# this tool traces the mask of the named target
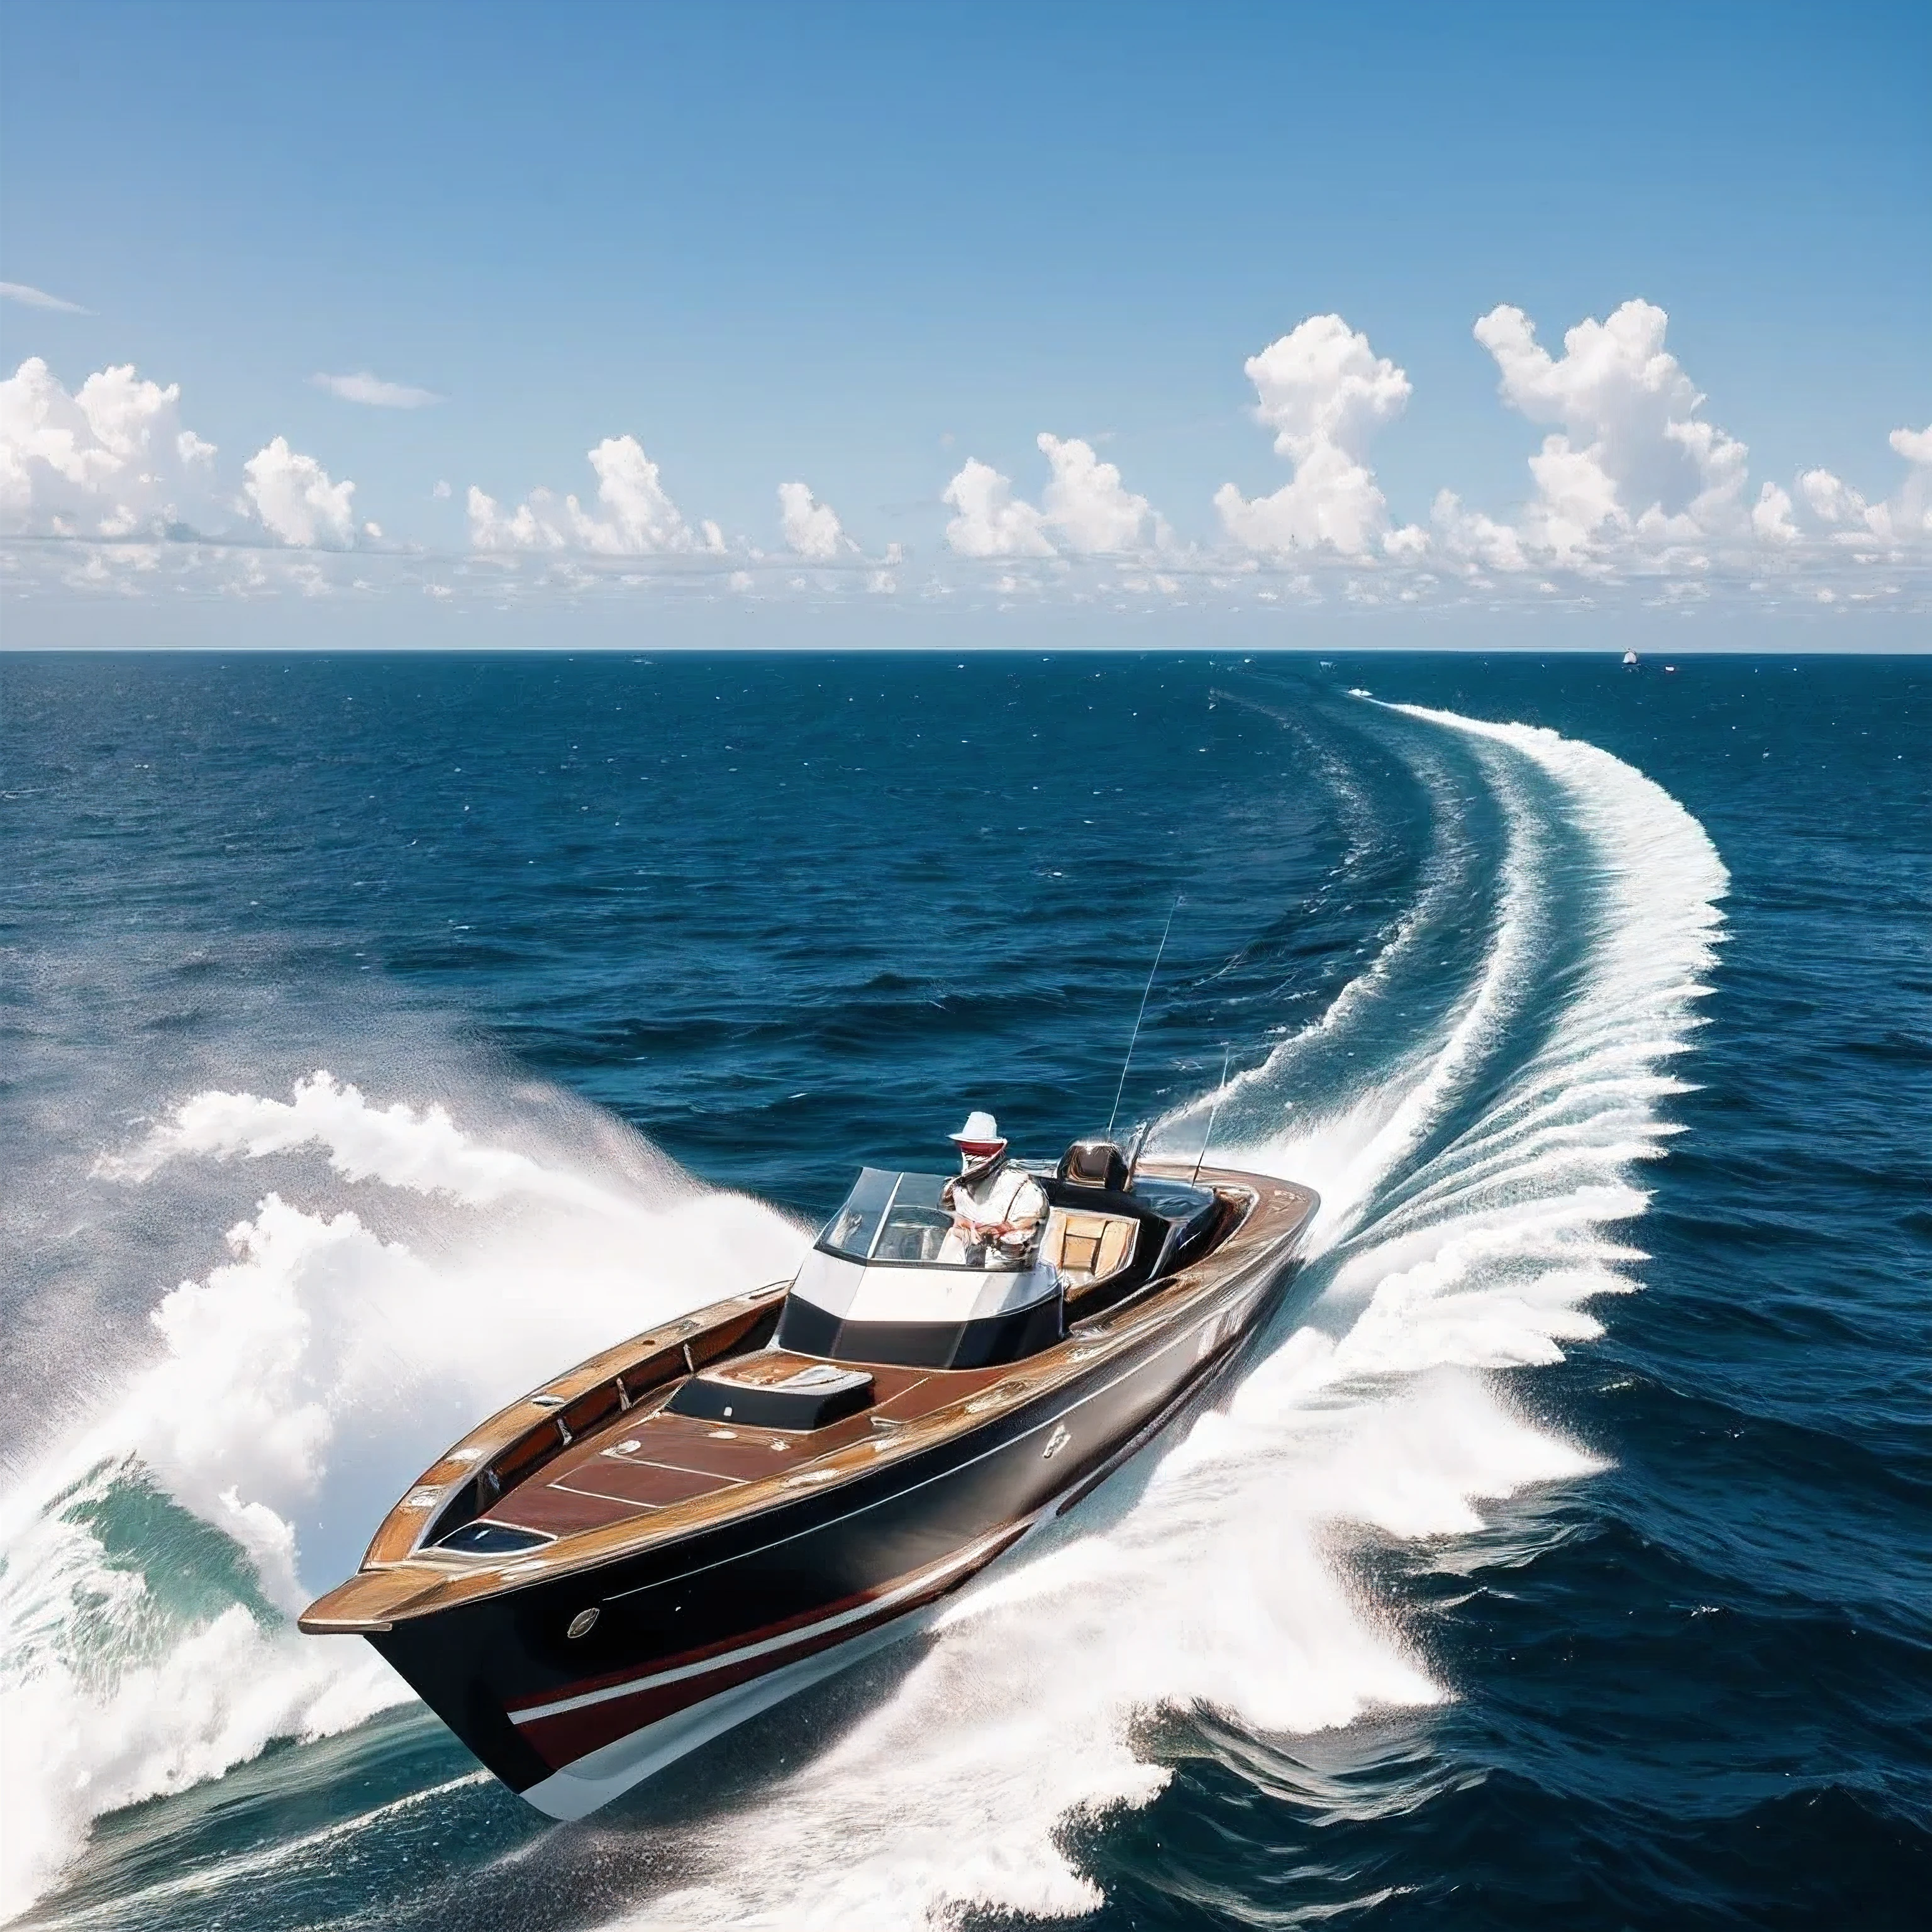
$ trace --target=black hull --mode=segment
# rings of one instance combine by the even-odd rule
[[[1252,1262],[1130,1348],[974,1429],[862,1477],[608,1564],[398,1622],[368,1639],[496,1777],[555,1815],[578,1816],[688,1749],[915,1622],[918,1613],[964,1584],[1034,1527],[1076,1502],[1184,1410],[1206,1401],[1280,1304],[1298,1264],[1292,1244]],[[589,1763],[597,1774],[572,1780],[571,1768]]]

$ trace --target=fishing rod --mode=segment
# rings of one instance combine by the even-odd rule
[[[1226,1090],[1232,1055],[1232,1042],[1224,1042],[1224,1061],[1220,1083],[1216,1091],[1212,1102],[1205,1134],[1190,1180],[1190,1184],[1197,1181],[1210,1146],[1220,1104]]]
[[[1168,915],[1141,1001],[1106,1130],[1108,1138],[1112,1137],[1133,1054],[1161,960],[1182,896],[1178,892]]]

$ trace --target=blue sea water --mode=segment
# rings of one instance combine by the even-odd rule
[[[692,657],[635,656],[0,658],[0,1089],[6,1348],[0,1365],[0,1910],[37,1927],[803,1926],[1880,1928],[1918,1924],[1932,1870],[1932,678],[1925,660],[1561,658]],[[933,1158],[969,1106],[1042,1155],[1107,1120],[1138,1002],[1173,915],[1121,1107],[1158,1140],[1312,1180],[1325,1204],[1301,1286],[1226,1407],[1123,1472],[1030,1560],[996,1570],[936,1627],[710,1748],[592,1820],[553,1826],[494,1784],[360,1645],[298,1636],[290,1613],[352,1567],[378,1516],[448,1439],[511,1394],[670,1309],[784,1274],[859,1160]]]

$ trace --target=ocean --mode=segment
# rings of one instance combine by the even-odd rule
[[[1497,656],[658,656],[19,655],[0,658],[0,1912],[37,1928],[1886,1928],[1919,1924],[1932,1867],[1932,673],[1925,658]],[[362,1644],[299,1636],[293,1612],[352,1568],[379,1516],[448,1440],[532,1382],[674,1310],[788,1274],[858,1164],[936,1162],[969,1107],[1041,1156],[1107,1121],[1142,994],[1171,919],[1120,1104],[1168,1152],[1214,1151],[1321,1190],[1311,1261],[1239,1384],[916,1635],[720,1741],[583,1824],[553,1826],[493,1782]]]

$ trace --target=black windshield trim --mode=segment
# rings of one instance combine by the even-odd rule
[[[1028,1306],[992,1316],[957,1322],[892,1322],[843,1320],[796,1294],[788,1298],[774,1344],[791,1352],[856,1365],[952,1369],[979,1368],[1018,1360],[1054,1345],[1064,1336],[1064,1305],[1062,1296],[1054,1293]]]

